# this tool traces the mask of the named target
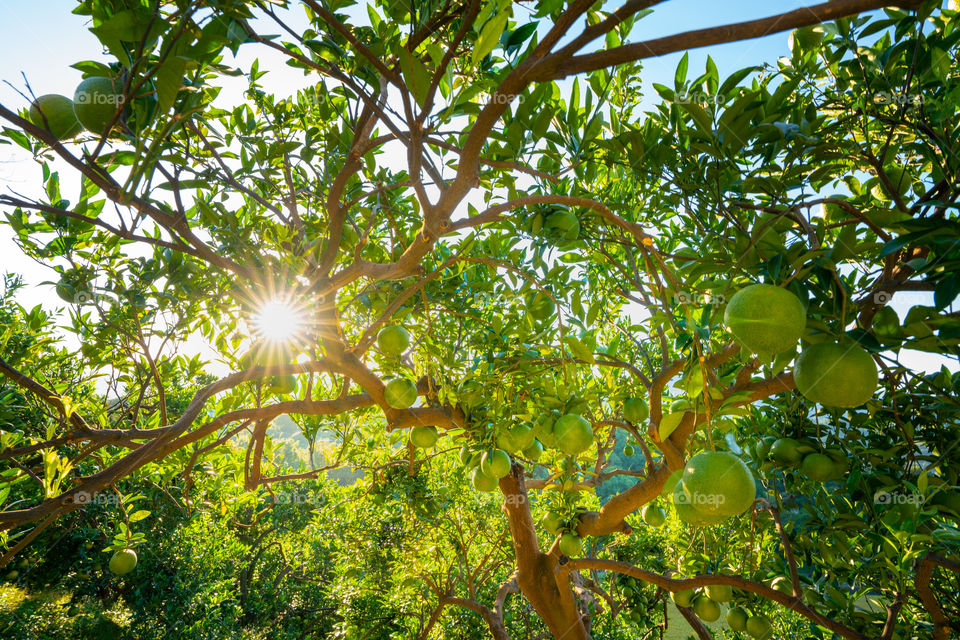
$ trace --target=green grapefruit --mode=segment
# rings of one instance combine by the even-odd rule
[[[716,602],[730,602],[733,598],[733,590],[731,586],[727,585],[708,585],[705,590],[708,597]]]
[[[691,503],[690,497],[684,492],[682,482],[678,482],[675,487],[673,493],[673,502],[679,518],[684,522],[692,526],[708,526],[716,524],[724,519],[724,516],[714,515],[704,513],[695,508]]]
[[[110,571],[117,575],[123,575],[131,572],[136,567],[138,560],[136,552],[132,549],[127,548],[119,550],[113,554],[108,565]]]
[[[693,603],[693,611],[700,619],[706,622],[712,622],[716,621],[720,618],[721,612],[720,606],[710,598],[704,595],[700,595]]]
[[[593,444],[593,431],[590,423],[581,416],[573,414],[567,414],[558,419],[553,428],[557,448],[567,455],[575,456],[587,450]]]
[[[39,97],[32,103],[29,112],[29,118],[32,123],[50,132],[59,140],[66,140],[74,137],[82,131],[83,127],[78,120],[74,111],[74,103],[70,98],[57,94],[47,94]]]
[[[649,416],[649,408],[645,399],[638,397],[631,397],[624,402],[623,409],[623,413],[624,419],[631,423],[638,424],[645,423]]]
[[[381,352],[389,356],[397,357],[401,355],[409,348],[410,342],[410,337],[408,332],[402,327],[395,325],[391,325],[381,329],[377,336],[377,342]]]
[[[534,440],[530,445],[523,450],[523,455],[530,460],[535,462],[539,459],[543,452],[543,446],[538,440]]]
[[[746,625],[749,615],[746,610],[740,607],[736,607],[729,610],[726,616],[726,622],[731,629],[738,632],[744,632],[746,629]]]
[[[788,466],[799,463],[803,457],[802,453],[799,451],[800,443],[796,440],[792,438],[780,438],[773,442],[770,448],[769,455],[773,460],[779,464]]]
[[[544,517],[541,522],[544,528],[550,533],[554,535],[558,535],[563,525],[563,518],[557,511],[549,511]]]
[[[438,439],[438,429],[434,426],[416,426],[411,429],[410,436],[410,441],[415,447],[424,448],[430,448],[434,446]]]
[[[580,537],[573,533],[565,533],[560,537],[559,547],[564,556],[573,557],[578,556],[582,554],[582,541]]]
[[[418,394],[416,384],[412,381],[405,378],[401,378],[390,381],[385,388],[385,396],[387,404],[392,408],[400,410],[410,408],[416,400]]]
[[[675,604],[680,607],[689,607],[693,604],[696,594],[695,590],[690,589],[688,590],[681,590],[672,592],[671,597]]]
[[[754,284],[739,291],[728,301],[723,321],[739,342],[752,352],[764,354],[776,354],[791,349],[804,334],[806,323],[805,311],[802,303],[798,297],[788,290],[776,286],[764,284]]]
[[[647,504],[642,511],[642,518],[646,524],[656,528],[662,527],[666,520],[666,515],[663,509],[657,505],[653,504]]]
[[[471,473],[471,480],[475,489],[482,492],[494,492],[498,487],[498,481],[494,478],[490,477],[483,473],[480,467],[475,467]]]
[[[804,457],[801,466],[802,473],[812,480],[818,482],[825,482],[830,480],[834,477],[835,471],[835,464],[833,460],[826,455],[818,453],[811,453]]]
[[[117,110],[123,106],[124,97],[119,81],[111,78],[98,76],[85,79],[77,87],[73,98],[75,115],[84,128],[94,133],[101,134],[114,117]]]
[[[686,464],[681,482],[683,491],[690,499],[692,506],[702,513],[717,516],[729,516],[741,514],[751,507],[756,497],[756,487],[753,476],[748,467],[734,454],[727,452],[712,452],[706,451],[693,456]]]
[[[862,348],[855,344],[818,343],[803,350],[795,363],[794,374],[797,390],[808,400],[830,407],[847,408],[859,406],[871,398],[878,385],[878,374],[877,367],[872,357]]]
[[[574,241],[578,238],[580,229],[579,221],[576,215],[570,211],[562,210],[551,214],[544,220],[543,230],[550,239],[559,242],[567,243]]]
[[[510,473],[511,463],[510,457],[508,453],[500,449],[493,449],[484,453],[480,463],[480,468],[484,474],[496,479],[504,477]]]
[[[770,621],[766,616],[761,615],[750,617],[745,624],[745,629],[750,636],[758,640],[769,640],[773,635],[773,630]]]

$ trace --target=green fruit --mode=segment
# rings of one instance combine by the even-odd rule
[[[560,551],[566,556],[571,557],[582,555],[582,541],[580,537],[573,533],[566,533],[561,536],[559,544]]]
[[[807,400],[831,407],[846,408],[859,406],[871,398],[878,386],[878,374],[877,367],[873,359],[864,349],[855,344],[818,343],[804,350],[797,359],[794,370],[794,376],[797,389]]]
[[[632,457],[634,455],[635,451],[633,446],[631,445],[626,445],[624,448],[623,452],[624,456],[628,457]]]
[[[410,337],[408,332],[402,327],[395,325],[391,325],[381,329],[377,336],[377,341],[379,349],[385,354],[389,356],[397,357],[403,354],[410,346]]]
[[[623,413],[624,419],[631,423],[638,424],[645,423],[649,416],[649,408],[645,399],[638,397],[628,398],[624,403],[623,408]]]
[[[689,607],[693,604],[696,594],[695,590],[690,589],[688,590],[681,590],[672,592],[671,597],[675,604],[680,607]]]
[[[272,376],[268,379],[266,390],[269,393],[279,395],[286,395],[295,391],[297,387],[297,379],[295,375],[291,374],[286,375]]]
[[[733,590],[731,586],[727,585],[708,585],[705,590],[708,597],[715,602],[730,602],[733,598]]]
[[[549,511],[544,517],[541,522],[545,530],[554,535],[558,535],[563,525],[563,519],[561,515],[554,511]]]
[[[802,303],[798,297],[788,290],[771,285],[755,284],[739,291],[730,299],[725,311],[724,322],[731,332],[746,348],[755,353],[770,354],[780,353],[791,349],[804,334],[806,323],[805,311]]]
[[[740,607],[736,607],[729,610],[726,616],[726,621],[728,625],[733,631],[742,632],[746,630],[746,624],[749,616],[746,610]]]
[[[474,452],[467,446],[463,446],[460,450],[459,455],[459,459],[462,465],[466,466],[470,466],[470,462],[472,461]]]
[[[713,622],[719,619],[721,614],[721,610],[719,605],[707,596],[702,595],[697,597],[693,604],[693,611],[700,619],[706,622]]]
[[[554,212],[547,217],[544,222],[543,231],[547,237],[555,241],[565,243],[575,241],[579,235],[580,227],[578,219],[576,215],[569,211],[564,210]]]
[[[553,431],[556,441],[556,446],[565,454],[575,456],[589,449],[593,442],[593,431],[590,423],[580,415],[568,414],[563,416],[555,423]]]
[[[94,133],[102,134],[107,126],[113,119],[115,114],[123,105],[124,97],[122,93],[122,87],[118,80],[105,77],[91,77],[84,80],[78,85],[73,98],[75,114],[80,123],[88,130]]]
[[[725,516],[707,514],[700,511],[691,504],[690,497],[685,494],[682,482],[677,482],[673,492],[673,502],[679,518],[684,522],[692,526],[709,526],[717,523],[723,520]]]
[[[510,453],[515,453],[528,447],[532,442],[534,438],[534,434],[530,426],[522,423],[518,423],[510,426],[509,428],[502,430],[498,436],[497,442],[500,447]]]
[[[835,463],[831,458],[823,454],[817,453],[811,453],[804,458],[801,467],[802,473],[812,480],[818,482],[826,482],[834,477],[835,469]]]
[[[543,452],[543,445],[535,439],[530,445],[523,450],[523,456],[532,461],[538,461]]]
[[[741,514],[751,507],[756,497],[756,486],[752,474],[747,466],[733,453],[722,452],[701,452],[690,459],[686,464],[681,482],[683,492],[690,498],[692,506],[702,513],[717,516],[729,516]]]
[[[39,97],[32,103],[29,112],[29,120],[38,127],[45,129],[55,136],[59,140],[65,140],[73,138],[80,133],[83,129],[75,114],[73,101],[65,96],[57,94],[47,94]]]
[[[656,504],[647,504],[642,511],[642,518],[646,524],[656,528],[662,527],[666,520],[666,515],[664,510]]]
[[[767,640],[773,637],[773,632],[772,626],[769,620],[765,615],[749,617],[745,625],[745,630],[750,636],[758,640]]]
[[[682,398],[673,401],[669,406],[669,413],[682,413],[689,412],[694,410],[694,405],[692,401],[686,398]]]
[[[62,282],[57,284],[55,290],[58,297],[65,302],[71,304],[75,303],[77,294],[75,288],[68,284]]]
[[[410,441],[415,447],[424,448],[430,448],[434,446],[438,439],[438,429],[434,426],[416,426],[411,429],[410,436]]]
[[[406,409],[412,406],[416,400],[418,395],[417,388],[414,382],[405,378],[401,378],[390,381],[385,388],[385,396],[387,404],[391,407],[399,410]]]
[[[789,466],[800,462],[803,457],[802,453],[799,451],[800,443],[794,439],[790,438],[781,438],[773,442],[768,455],[779,464]]]
[[[122,549],[114,553],[109,562],[108,566],[111,572],[117,575],[123,575],[129,573],[136,567],[138,560],[136,552],[132,549]]]
[[[533,319],[539,321],[543,321],[549,319],[553,314],[556,308],[554,301],[544,291],[530,291],[525,297],[526,309],[527,314]]]
[[[495,491],[498,487],[498,480],[483,473],[480,467],[472,469],[471,476],[471,480],[475,489],[482,492],[490,492]]]
[[[484,453],[481,459],[480,468],[484,474],[496,479],[502,478],[510,473],[511,465],[510,457],[508,453],[499,449],[493,449]]]

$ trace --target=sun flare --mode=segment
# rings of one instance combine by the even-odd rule
[[[277,342],[282,342],[294,339],[304,329],[304,321],[302,312],[286,301],[278,300],[271,300],[264,303],[256,313],[254,317],[254,327],[258,334],[268,341]]]

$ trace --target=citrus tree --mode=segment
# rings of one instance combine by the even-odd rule
[[[957,11],[934,3],[837,0],[751,21],[645,39],[643,18],[659,2],[510,2],[368,3],[360,10],[349,2],[85,0],[77,5],[109,56],[76,64],[86,77],[71,96],[47,95],[0,107],[5,140],[35,155],[43,190],[0,195],[7,227],[26,254],[54,270],[49,286],[65,303],[61,327],[81,343],[67,367],[5,337],[0,372],[33,411],[2,433],[4,564],[49,526],[151,465],[192,466],[243,434],[248,447],[241,480],[247,491],[317,477],[336,465],[360,468],[371,499],[401,496],[418,528],[397,594],[419,583],[433,610],[411,630],[421,637],[444,633],[439,621],[459,608],[481,618],[495,639],[525,627],[570,640],[665,624],[655,610],[668,592],[700,638],[725,609],[728,628],[758,638],[773,637],[780,623],[819,638],[949,637],[957,628],[957,599],[944,586],[958,564],[958,380],[949,366],[931,375],[900,361],[904,349],[957,359],[960,321],[952,306],[960,290],[954,271],[960,260]],[[639,90],[644,58],[789,31],[790,54],[773,65],[721,73],[711,59],[700,74],[682,57],[672,86],[656,85],[656,106],[642,111]],[[298,472],[277,471],[263,452],[279,416],[292,416],[309,443],[328,433],[336,445]],[[204,385],[185,403],[171,397],[171,381],[195,380],[206,368],[189,339],[207,342],[229,373]],[[283,93],[267,90],[259,55],[303,71],[303,87]],[[118,574],[136,570],[138,538],[128,527],[110,546]],[[217,98],[231,77],[247,82],[241,105]],[[417,488],[419,475],[448,480],[447,490]],[[912,296],[916,302],[902,319],[889,303]],[[500,510],[485,508],[473,492],[499,495]],[[62,194],[60,172],[76,177],[77,193]]]

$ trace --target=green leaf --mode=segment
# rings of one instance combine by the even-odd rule
[[[151,512],[147,510],[138,510],[129,516],[129,522],[134,523],[145,519],[151,515]]]
[[[510,11],[500,10],[484,25],[478,38],[474,49],[472,53],[472,61],[474,65],[478,65],[495,47],[499,41],[501,36],[507,25],[510,15]]]
[[[157,93],[159,114],[166,114],[173,105],[178,93],[182,87],[185,70],[190,61],[186,58],[178,56],[169,57],[160,67],[155,74],[155,84]]]
[[[425,107],[431,77],[430,73],[425,65],[405,48],[401,48],[398,55],[403,76],[408,88],[414,96],[416,101],[421,108]]]

